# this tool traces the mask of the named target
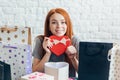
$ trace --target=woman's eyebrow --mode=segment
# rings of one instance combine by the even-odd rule
[[[56,19],[52,19],[51,21],[58,21]]]
[[[65,21],[65,19],[61,19],[61,21]]]
[[[57,21],[59,20],[53,19],[50,21]],[[61,19],[60,21],[65,21],[65,19]]]

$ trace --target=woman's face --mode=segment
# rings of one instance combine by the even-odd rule
[[[54,13],[50,18],[50,21],[49,28],[52,34],[58,36],[62,36],[66,33],[67,27],[65,19],[62,15],[58,13]]]

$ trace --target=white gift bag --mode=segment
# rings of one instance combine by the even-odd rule
[[[17,44],[15,43],[23,44],[27,44],[31,45],[31,28],[29,27],[21,27],[17,26],[13,27],[3,26],[5,27],[0,27],[0,42],[13,43]]]
[[[108,56],[108,60],[110,61],[110,65],[109,76],[109,80],[120,80],[120,45],[119,44],[115,44],[117,45],[114,45],[112,49],[109,51]]]
[[[65,62],[49,62],[45,63],[45,73],[50,75],[54,76],[54,80],[68,80],[69,76],[68,78],[69,74],[69,64]]]
[[[11,70],[11,72],[12,80],[17,80],[22,76],[28,74],[32,72],[32,62],[31,58],[32,60],[31,51],[31,46],[23,44],[12,44],[0,43],[0,61],[2,61],[8,64],[10,64]]]

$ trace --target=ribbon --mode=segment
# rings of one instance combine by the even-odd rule
[[[66,42],[71,40],[69,39],[61,38],[63,39],[59,40],[53,39],[53,44],[56,44],[54,45],[61,43],[65,45],[66,45]]]

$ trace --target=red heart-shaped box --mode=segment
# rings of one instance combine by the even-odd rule
[[[49,37],[51,42],[53,43],[53,45],[50,49],[55,55],[59,56],[65,52],[67,47],[71,45],[71,41],[68,36],[64,36],[58,37],[60,36],[53,36],[55,35]]]

